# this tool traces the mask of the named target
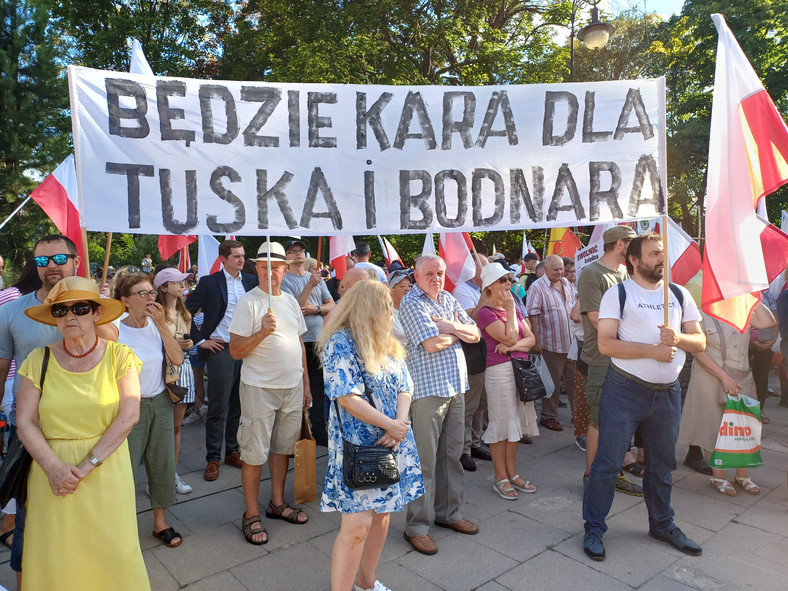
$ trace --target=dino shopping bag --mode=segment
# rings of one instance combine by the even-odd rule
[[[748,468],[762,466],[763,462],[760,454],[761,434],[761,414],[759,401],[744,395],[728,396],[717,438],[716,444],[709,463],[712,468],[719,469]]]

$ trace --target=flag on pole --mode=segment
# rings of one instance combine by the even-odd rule
[[[759,201],[788,181],[788,128],[721,15],[713,13],[712,18],[718,31],[718,40],[711,122],[706,209],[706,235],[702,297],[702,310],[742,331],[746,328],[751,312],[760,300],[759,292],[769,286],[774,264],[764,259],[764,255],[775,256],[785,251],[783,242],[788,243],[788,237],[756,214]],[[783,268],[786,257],[781,255]]]
[[[552,228],[550,234],[550,238],[548,250],[548,255],[553,254],[574,258],[576,251],[582,248],[583,244],[574,232],[568,228]]]
[[[433,255],[436,254],[434,241],[434,237],[433,233],[429,232],[425,235],[425,239],[422,251],[422,255],[431,254]]]
[[[690,237],[673,219],[669,217],[668,228],[668,257],[672,282],[677,284],[684,285],[702,269],[702,262],[699,244]]]
[[[378,235],[378,239],[382,250],[385,261],[387,269],[394,261],[398,261],[403,267],[405,266],[398,253],[391,243],[385,238]]]
[[[329,237],[329,257],[330,265],[335,269],[337,280],[342,280],[347,270],[347,265],[346,256],[356,248],[353,236],[333,236]]]
[[[476,268],[472,253],[473,249],[473,244],[467,231],[460,233],[441,233],[439,243],[439,255],[444,259],[446,266],[445,291],[453,292],[455,286],[459,285],[473,278],[476,272]]]
[[[69,155],[31,194],[32,199],[38,204],[55,225],[60,233],[73,241],[77,248],[77,253],[81,260],[85,261],[80,219],[75,161],[74,155]],[[86,277],[88,271],[85,264],[81,264],[77,272],[81,277]]]
[[[179,251],[179,259],[178,268],[181,273],[189,273],[191,266],[189,250],[188,245]]]
[[[197,236],[191,235],[160,235],[158,239],[158,249],[162,260],[168,259],[185,248],[188,248],[188,245],[197,240]]]
[[[219,248],[220,242],[211,235],[200,235],[198,238],[198,273],[203,277],[221,270],[222,264],[219,254]]]

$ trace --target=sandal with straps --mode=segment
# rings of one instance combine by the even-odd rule
[[[757,495],[761,493],[760,489],[749,477],[745,477],[735,476],[735,482],[739,484],[744,490],[746,492],[752,495]]]
[[[270,519],[280,519],[293,524],[301,525],[307,523],[307,520],[301,521],[297,517],[303,512],[301,508],[296,507],[292,507],[286,502],[279,506],[275,506],[270,500],[268,507],[265,513],[265,516]],[[290,507],[291,511],[287,516],[282,514]]]
[[[522,479],[519,474],[517,474],[509,478],[509,481],[513,487],[517,490],[527,493],[536,493],[536,488],[530,481]],[[516,484],[516,480],[523,480],[524,484],[523,486]]]
[[[506,500],[516,500],[518,497],[516,492],[508,478],[494,481],[493,490],[502,498]]]
[[[247,542],[254,545],[262,545],[268,543],[268,535],[266,530],[263,526],[259,514],[248,518],[244,514],[242,517],[242,532]],[[265,539],[261,541],[257,541],[253,539],[254,535],[265,534]],[[252,527],[255,523],[259,523],[261,527],[260,529],[252,529]]]
[[[724,495],[734,497],[732,496],[736,496],[736,492],[731,483],[724,478],[719,478],[711,477],[710,480],[711,484],[721,493]]]

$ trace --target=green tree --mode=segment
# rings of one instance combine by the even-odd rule
[[[250,0],[239,5],[233,34],[225,38],[221,74],[227,78],[300,82],[464,85],[560,81],[560,72],[553,59],[559,49],[552,40],[552,28],[548,25],[567,2],[512,0],[458,0],[452,1],[408,0],[382,0],[378,2],[350,2],[338,0]]]
[[[36,0],[0,0],[0,132],[0,219],[5,220],[39,182],[59,164],[69,151],[68,91],[61,64],[62,48],[45,9]],[[0,237],[0,251],[13,266],[20,266],[37,238],[54,230],[54,226],[35,203],[29,203],[4,227]]]
[[[219,36],[230,24],[232,9],[230,3],[219,0],[46,0],[46,4],[64,32],[69,46],[69,63],[96,68],[127,71],[129,67],[129,38],[137,38],[142,44],[151,67],[158,75],[185,76],[211,78],[215,73],[220,53]]]

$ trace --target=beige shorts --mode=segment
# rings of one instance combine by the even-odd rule
[[[237,437],[242,461],[251,465],[262,465],[267,461],[269,452],[284,455],[293,454],[296,441],[300,431],[303,408],[303,383],[299,382],[296,387],[287,389],[269,389],[252,386],[241,381],[239,390],[241,414]]]

